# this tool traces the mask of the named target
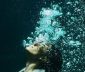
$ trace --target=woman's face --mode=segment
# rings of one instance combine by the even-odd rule
[[[36,55],[41,54],[39,53],[45,51],[50,47],[47,45],[45,45],[38,43],[31,45],[28,47],[26,47],[26,50],[30,52],[31,54]]]

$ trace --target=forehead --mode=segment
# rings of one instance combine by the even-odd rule
[[[43,50],[44,51],[49,50],[50,49],[52,45],[51,44],[47,44],[39,43],[34,43],[33,46],[36,47],[37,47]]]

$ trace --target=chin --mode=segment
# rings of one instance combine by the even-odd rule
[[[26,50],[26,55],[27,61],[34,61],[32,62],[37,61],[38,61],[39,57],[39,55],[35,55]]]

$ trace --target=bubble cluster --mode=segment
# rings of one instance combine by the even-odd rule
[[[66,1],[56,4],[51,4],[50,7],[46,8],[42,8],[40,12],[39,22],[38,20],[37,23],[36,28],[34,32],[32,32],[33,37],[28,37],[27,40],[26,45],[31,45],[29,44],[40,42],[45,43],[49,43],[53,44],[61,51],[62,55],[63,62],[61,72],[85,72],[85,7],[84,3],[80,0],[64,0]]]

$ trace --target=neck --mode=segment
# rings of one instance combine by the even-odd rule
[[[32,63],[28,63],[26,64],[26,68],[25,72],[33,72],[33,70],[37,67],[38,63],[36,62]]]

